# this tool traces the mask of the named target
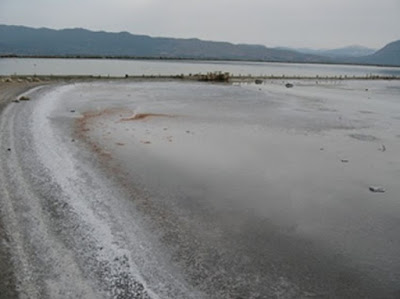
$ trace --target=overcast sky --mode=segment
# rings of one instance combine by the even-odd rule
[[[116,32],[123,31],[154,36],[177,37],[190,38],[195,37],[208,40],[227,41],[235,43],[251,43],[269,46],[279,46],[325,48],[331,48],[357,44],[375,48],[379,48],[392,41],[400,39],[400,0],[227,0],[0,0],[0,24],[21,25],[36,27],[46,27],[59,29],[80,27],[90,29]]]

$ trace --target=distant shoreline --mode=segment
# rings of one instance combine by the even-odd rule
[[[355,76],[292,76],[278,75],[258,76],[246,75],[234,76],[228,73],[212,72],[207,73],[172,75],[127,75],[123,76],[93,75],[0,75],[0,84],[15,83],[47,82],[62,81],[86,81],[109,80],[133,81],[138,80],[147,80],[151,81],[164,80],[195,81],[229,83],[251,83],[262,84],[266,80],[282,80],[286,81],[303,80],[330,81],[329,80],[341,81],[352,80],[400,80],[400,76],[375,75]]]
[[[214,61],[219,62],[243,62],[266,63],[271,63],[304,64],[327,65],[337,65],[360,66],[382,67],[393,68],[400,68],[400,65],[371,64],[364,63],[340,62],[342,63],[328,61],[324,62],[303,61],[265,60],[238,59],[218,58],[213,58],[177,57],[167,57],[159,56],[161,57],[141,56],[129,56],[85,55],[54,55],[56,56],[48,55],[28,55],[6,54],[1,54],[0,59],[8,59],[12,58],[19,59],[76,59],[111,60],[139,60],[170,61],[189,61],[210,62]]]

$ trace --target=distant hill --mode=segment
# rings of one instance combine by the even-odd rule
[[[400,40],[396,41],[388,44],[384,47],[373,54],[365,57],[363,57],[359,60],[363,63],[371,64],[388,65],[393,65],[400,66]]]
[[[360,46],[352,46],[343,48],[328,50],[296,49],[282,48],[268,48],[262,45],[233,44],[226,42],[205,41],[197,39],[184,39],[153,37],[142,35],[135,35],[127,32],[113,33],[101,31],[96,32],[78,28],[58,30],[43,28],[38,29],[21,26],[0,25],[0,55],[40,56],[105,57],[163,58],[200,59],[236,60],[268,61],[275,62],[341,63],[375,64],[382,65],[400,66],[400,41],[393,42],[378,51]]]
[[[340,48],[332,49],[312,49],[306,48],[292,49],[303,53],[308,54],[312,54],[321,56],[325,56],[334,58],[343,57],[360,57],[370,55],[376,52],[376,49],[373,49],[361,46],[355,45],[351,46],[349,46]]]
[[[96,32],[83,29],[71,29],[55,30],[44,28],[37,29],[19,26],[0,25],[0,55],[8,54],[42,56],[111,56],[148,57],[210,59],[223,59],[269,61],[302,62],[323,62],[326,58],[314,55],[299,53],[295,51],[274,49],[259,45],[238,45],[226,42],[203,41],[198,39],[155,38],[143,35],[136,35],[125,32],[118,33]]]

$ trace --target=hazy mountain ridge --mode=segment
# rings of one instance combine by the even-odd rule
[[[362,46],[357,45],[354,45],[350,46],[332,49],[319,49],[301,48],[291,49],[301,53],[318,55],[322,56],[333,57],[331,58],[340,57],[360,57],[370,55],[376,52],[376,49],[373,49]]]
[[[330,50],[295,49],[285,48],[268,48],[262,45],[234,44],[228,42],[206,41],[194,38],[190,39],[185,39],[158,37],[152,37],[144,35],[135,35],[127,32],[113,33],[101,31],[92,31],[78,28],[57,30],[45,28],[38,29],[22,26],[0,25],[0,55],[51,56],[97,56],[120,57],[177,58],[210,59],[245,60],[281,62],[347,63],[394,65],[400,66],[400,41],[394,42],[388,45],[372,54],[373,49],[357,46],[353,46]]]
[[[385,65],[395,65],[400,66],[400,40],[389,43],[381,49],[375,52],[374,54],[364,57],[361,58],[361,62],[368,63],[380,64]]]
[[[151,37],[143,35],[134,35],[126,32],[116,33],[110,33],[101,31],[95,32],[84,29],[71,29],[55,30],[44,28],[37,29],[19,26],[0,25],[0,54],[33,55],[44,55],[57,56],[62,55],[71,56],[75,55],[88,56],[116,56],[149,57],[184,58],[221,59],[232,59],[299,62],[320,62],[325,59],[319,56],[299,53],[294,51],[273,49],[258,45],[238,45],[226,42],[205,41],[197,39],[182,39],[158,37]]]

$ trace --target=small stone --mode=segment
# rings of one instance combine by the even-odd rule
[[[29,101],[30,99],[30,98],[25,96],[21,96],[19,99],[19,101]]]
[[[384,193],[386,191],[383,187],[379,186],[370,186],[369,189],[371,192],[378,193]]]
[[[76,111],[74,110],[70,110],[71,113],[74,113]]]
[[[11,148],[8,148],[7,151],[11,151]]]
[[[341,159],[341,162],[343,163],[347,163],[350,161],[347,159]]]
[[[293,88],[294,85],[292,83],[288,83],[284,85],[286,86],[284,87],[289,88]]]

